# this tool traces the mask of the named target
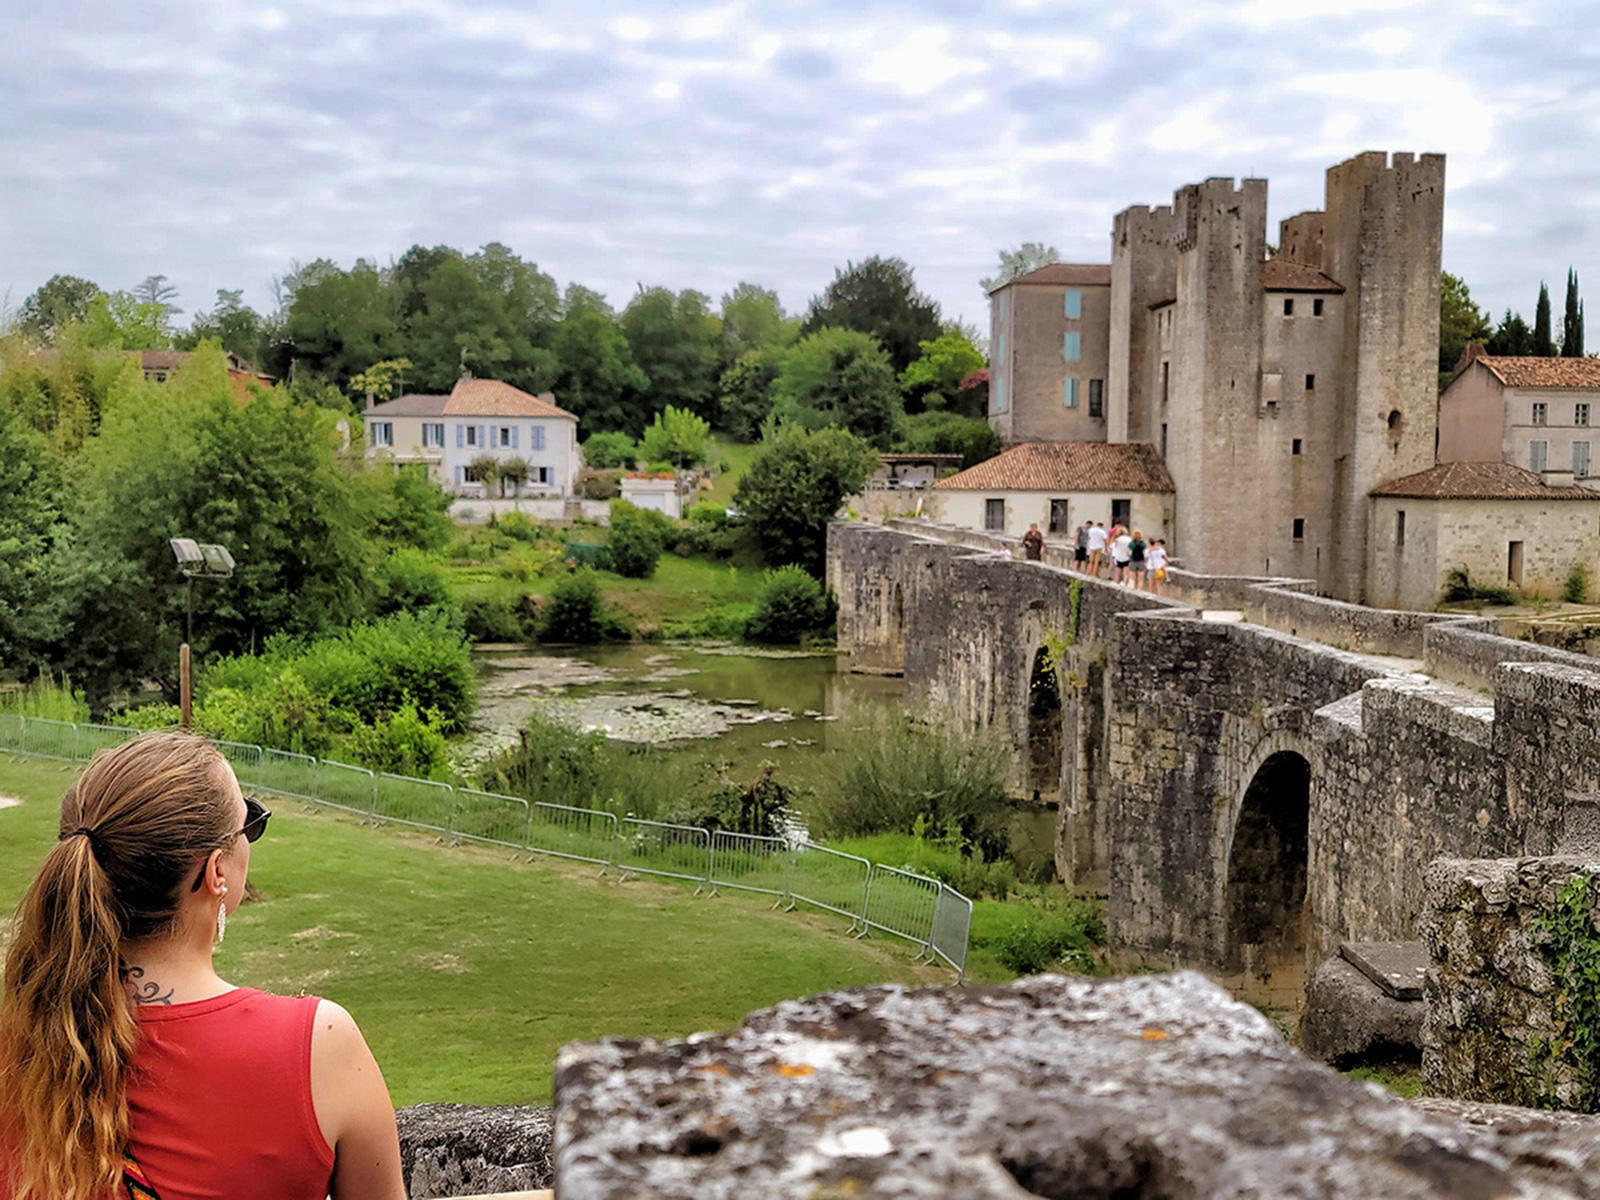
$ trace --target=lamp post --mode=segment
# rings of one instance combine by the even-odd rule
[[[195,579],[222,580],[231,578],[235,565],[233,557],[225,547],[215,544],[200,544],[190,538],[172,538],[169,543],[185,581],[186,595],[186,638],[180,649],[180,726],[187,731],[192,726],[192,677],[191,662],[192,622],[192,584]]]

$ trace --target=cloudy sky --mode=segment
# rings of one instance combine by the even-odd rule
[[[269,308],[272,278],[298,259],[392,259],[412,244],[505,242],[558,278],[600,288],[620,307],[640,282],[720,293],[742,278],[772,286],[798,311],[843,262],[877,253],[904,256],[947,314],[978,321],[987,311],[976,281],[992,269],[998,246],[1051,241],[1071,260],[1108,261],[1110,217],[1127,204],[1166,202],[1176,185],[1216,174],[1270,178],[1271,220],[1320,204],[1325,167],[1364,148],[1448,154],[1445,261],[1490,309],[1531,312],[1539,279],[1550,281],[1558,310],[1568,264],[1600,289],[1600,40],[1593,1],[1215,0],[782,0],[253,0],[4,2],[0,60],[0,288],[14,305],[56,271],[126,288],[153,272],[170,276],[191,313],[226,286]]]

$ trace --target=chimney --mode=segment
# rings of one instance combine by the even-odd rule
[[[1480,341],[1469,341],[1465,344],[1462,354],[1455,367],[1453,373],[1458,373],[1467,367],[1471,362],[1488,356],[1488,352],[1484,343]]]

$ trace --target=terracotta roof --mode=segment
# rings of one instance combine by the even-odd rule
[[[483,379],[460,379],[447,399],[443,412],[447,415],[491,417],[557,417],[577,420],[575,415],[557,406],[551,393],[534,396],[499,381]]]
[[[1015,284],[1067,285],[1088,286],[1111,286],[1111,268],[1109,264],[1073,264],[1053,263],[1015,277],[990,292]]]
[[[444,414],[448,396],[407,393],[391,400],[376,404],[364,413],[383,416],[416,417],[439,416]]]
[[[158,350],[144,350],[138,352],[142,370],[172,370],[195,356],[192,351]]]
[[[1314,292],[1341,293],[1346,289],[1318,268],[1276,256],[1262,264],[1261,280],[1263,289],[1269,291]]]
[[[1149,444],[1116,444],[1100,442],[1040,442],[1019,444],[984,462],[932,485],[937,489],[1004,491],[1115,491],[1171,493],[1175,489],[1162,459]]]
[[[1504,462],[1450,462],[1378,486],[1370,494],[1374,496],[1407,497],[1434,499],[1587,500],[1600,502],[1600,492],[1576,485],[1547,485],[1539,474],[1528,469]]]
[[[1520,388],[1586,390],[1600,389],[1600,359],[1580,358],[1504,356],[1481,355],[1474,360],[1481,362],[1507,386]]]

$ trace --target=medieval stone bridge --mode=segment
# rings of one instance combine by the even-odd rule
[[[1064,879],[1107,896],[1112,949],[1126,962],[1201,966],[1255,1000],[1298,1000],[1306,971],[1346,941],[1414,938],[1424,867],[1432,858],[1541,855],[1600,832],[1600,661],[1498,637],[1492,620],[1376,610],[1314,597],[1305,582],[1173,574],[1174,595],[1161,598],[1073,573],[1065,548],[1048,547],[1043,563],[1018,561],[1012,539],[903,520],[883,526],[836,524],[829,533],[828,581],[839,597],[839,644],[857,670],[904,673],[909,699],[967,728],[995,727],[1013,743],[1017,786],[1058,808],[1056,860]],[[1220,609],[1246,619],[1215,620]]]

